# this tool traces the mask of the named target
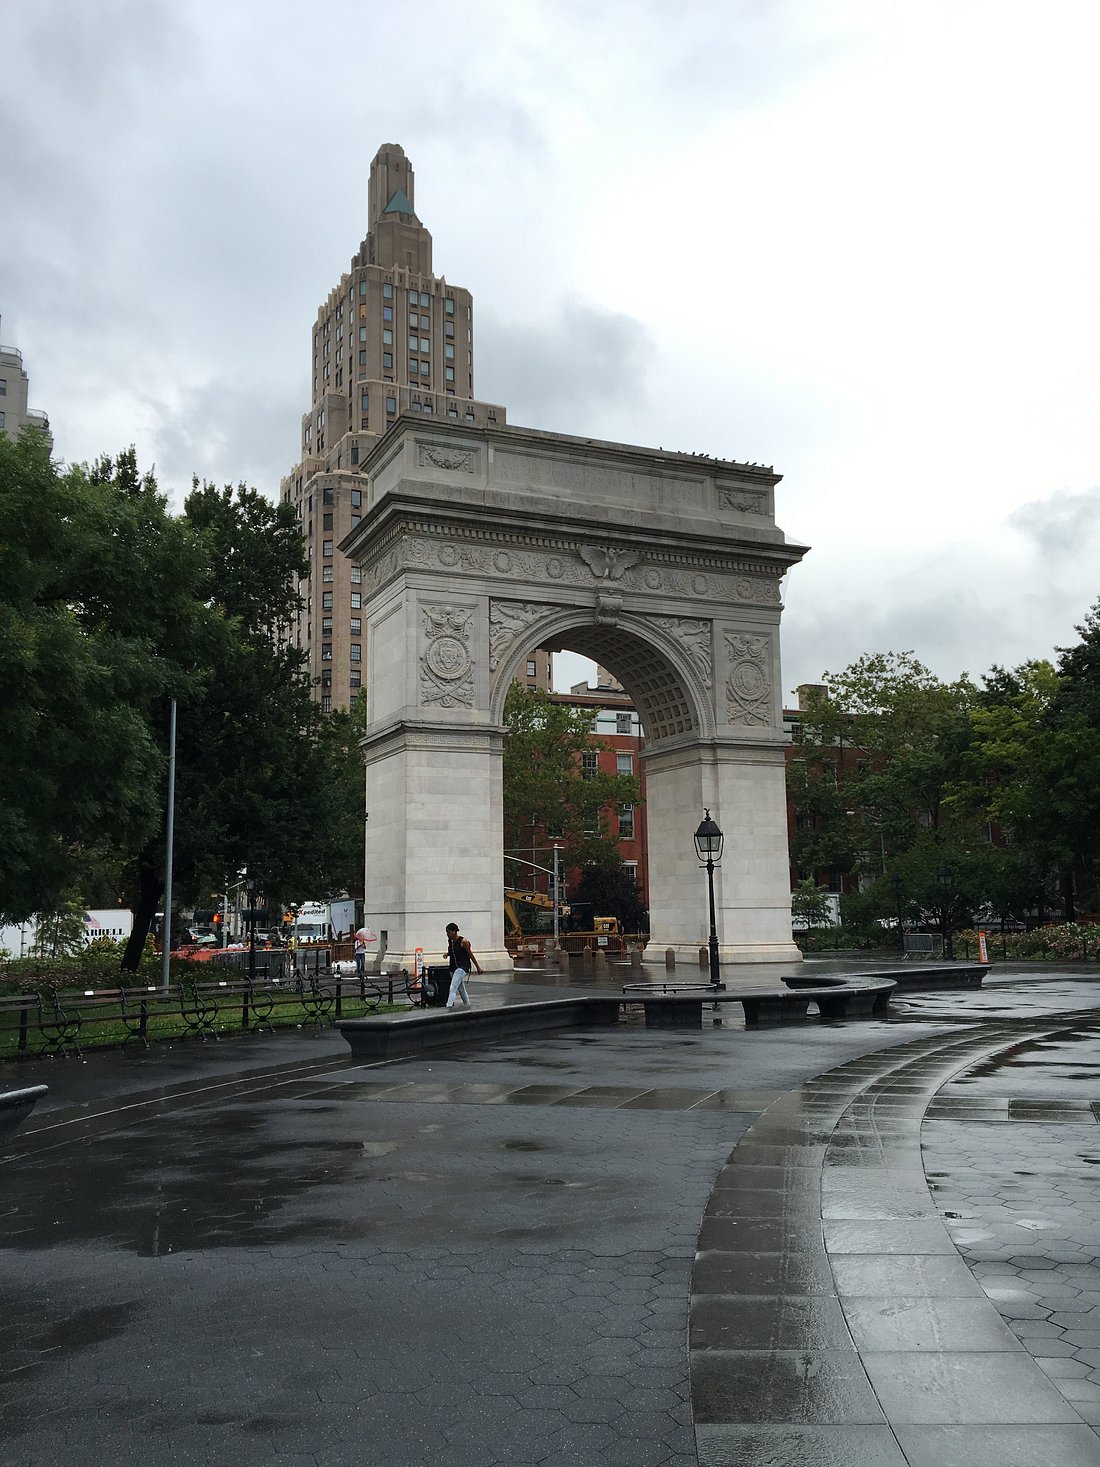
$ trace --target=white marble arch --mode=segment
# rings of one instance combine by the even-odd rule
[[[402,419],[365,461],[365,517],[339,547],[360,565],[366,637],[367,737],[366,913],[369,924],[386,931],[390,960],[410,964],[416,947],[438,954],[446,922],[458,920],[488,972],[512,966],[504,945],[501,767],[504,700],[513,677],[532,647],[567,648],[592,657],[617,675],[636,703],[645,729],[652,943],[693,960],[707,933],[705,882],[694,855],[692,834],[706,806],[726,833],[726,851],[715,881],[722,962],[798,961],[791,935],[779,650],[780,578],[805,550],[787,543],[772,518],[775,475],[771,469],[513,428],[487,430]]]

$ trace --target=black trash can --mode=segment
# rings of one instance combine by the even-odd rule
[[[430,965],[425,968],[422,980],[423,1000],[424,1005],[436,1007],[445,1006],[449,993],[451,978],[449,967],[445,965]]]

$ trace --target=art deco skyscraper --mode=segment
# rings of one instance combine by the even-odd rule
[[[296,506],[309,556],[310,572],[299,588],[303,606],[290,637],[307,652],[323,708],[346,707],[362,683],[366,652],[358,571],[335,548],[363,513],[362,463],[372,446],[404,413],[491,427],[505,424],[505,408],[473,399],[473,303],[470,293],[433,272],[431,236],[415,214],[413,171],[401,146],[385,144],[372,161],[368,191],[368,232],[350,266],[318,311],[312,338],[312,403],[301,423],[301,461],[281,483],[281,499]],[[539,653],[537,681],[546,686],[547,654]]]

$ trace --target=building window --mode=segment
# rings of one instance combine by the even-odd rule
[[[393,355],[389,352],[383,352],[383,368],[392,370],[393,366]]]
[[[621,713],[616,713],[616,733],[629,735],[632,731],[632,715],[629,713]]]
[[[445,355],[447,359],[454,359],[455,355],[455,349],[453,344],[449,342],[445,344]]]
[[[464,416],[465,421],[473,422],[475,419],[475,412],[471,409],[466,409]]]
[[[583,751],[581,754],[581,773],[583,778],[593,778],[598,772],[598,754],[594,751]]]
[[[350,460],[353,465],[359,464],[359,446],[357,442],[353,442],[350,447]],[[363,426],[366,427],[366,420],[363,420]]]
[[[388,345],[392,346],[393,342],[393,333],[392,329],[384,329],[382,335],[383,345]]]
[[[420,348],[421,353],[430,353],[430,339],[422,337],[420,339]]]
[[[322,635],[331,634],[332,628],[332,617],[323,617],[322,622]]]
[[[358,291],[361,296],[366,296],[368,287],[366,279],[360,279],[358,283]]]
[[[394,414],[396,411],[396,398],[391,396],[386,398],[386,410],[387,414]]]
[[[637,881],[638,865],[637,861],[623,861],[623,870],[632,880]]]
[[[323,669],[321,675],[321,686],[325,688],[330,688],[332,685],[332,674],[330,669]]]
[[[368,329],[365,325],[358,328],[358,340],[361,342],[366,342],[368,338]]]
[[[333,591],[322,592],[322,608],[327,610],[332,608],[333,602]]]
[[[383,306],[383,320],[387,322],[393,322],[393,308],[390,306]]]
[[[7,383],[6,379],[0,378],[0,396],[5,396],[7,392]]]
[[[526,676],[529,678],[534,678],[537,674],[537,669],[535,659],[528,659],[526,665]]]
[[[325,583],[331,583],[333,580],[333,567],[330,565],[325,565],[322,569],[322,581]]]
[[[352,662],[357,662],[361,661],[361,644],[353,642],[350,646],[350,657]]]
[[[620,839],[633,839],[635,835],[635,827],[634,810],[632,805],[627,804],[620,807],[618,818],[618,830]]]
[[[323,557],[331,557],[333,553],[333,544],[332,540],[323,540],[322,545],[322,551]]]
[[[332,713],[332,698],[331,694],[323,694],[321,700],[321,709],[323,713]]]
[[[356,509],[361,508],[362,502],[362,491],[356,489],[351,491],[351,501],[352,507]]]
[[[445,335],[449,338],[453,338],[455,334],[454,322],[445,322]]]
[[[447,382],[455,382],[455,368],[448,366],[445,369],[445,376]]]
[[[353,617],[350,620],[350,634],[355,637],[361,636],[361,618]]]
[[[331,643],[323,643],[321,652],[322,660],[328,661],[332,661],[332,647]]]
[[[357,688],[361,687],[361,669],[357,668],[353,668],[350,672],[350,687]]]
[[[410,335],[408,339],[409,350],[413,352],[417,351],[418,347],[418,337],[415,335]]]
[[[352,591],[350,599],[351,609],[356,610],[361,608],[361,593]]]
[[[357,565],[353,565],[350,570],[350,581],[354,584],[360,584],[362,580],[362,569]]]
[[[618,753],[616,756],[616,773],[619,775],[633,775],[633,755],[629,753]]]
[[[453,315],[455,311],[455,305],[454,298],[448,296],[445,300],[445,313],[448,315]]]
[[[457,419],[459,415],[459,411],[457,405],[448,405],[447,412],[448,416]]]
[[[384,299],[392,299],[393,297],[394,289],[392,283],[388,282],[384,282],[382,288],[382,294]]]
[[[332,531],[333,527],[333,511],[328,511],[323,514],[322,520],[323,520],[322,528],[328,531]]]

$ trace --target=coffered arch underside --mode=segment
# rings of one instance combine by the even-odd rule
[[[508,689],[524,657],[536,646],[551,651],[570,650],[598,662],[616,677],[633,700],[649,743],[681,737],[712,737],[715,730],[709,692],[712,678],[711,625],[708,620],[689,618],[652,618],[620,615],[612,625],[591,620],[592,614],[558,610],[547,618],[532,615],[526,627],[494,661],[493,713],[501,720]],[[499,614],[512,621],[515,608],[506,603],[493,603]]]

